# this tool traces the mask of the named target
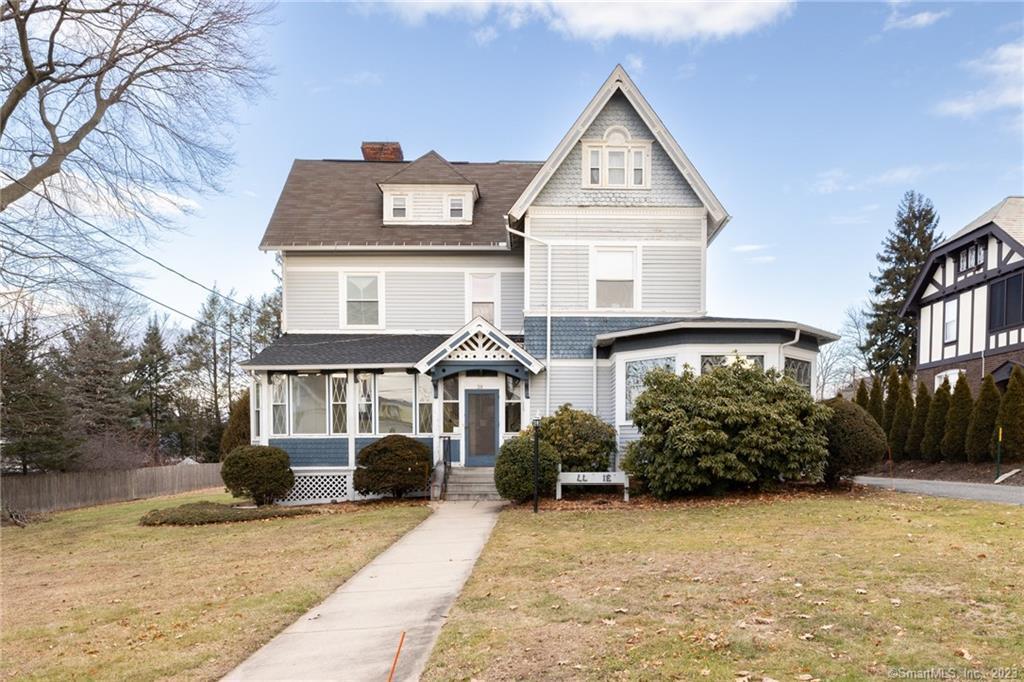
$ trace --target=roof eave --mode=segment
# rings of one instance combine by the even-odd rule
[[[732,329],[781,329],[806,333],[823,341],[822,345],[837,341],[842,337],[838,335],[812,326],[790,321],[705,321],[696,320],[670,323],[597,335],[595,337],[594,346],[601,347],[609,345],[618,339],[676,330],[687,329],[707,329],[711,328]]]

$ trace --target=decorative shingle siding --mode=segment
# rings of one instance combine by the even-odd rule
[[[346,467],[350,466],[347,438],[269,438],[269,446],[277,447],[288,453],[292,467]]]
[[[674,321],[674,318],[634,317],[552,317],[552,359],[592,358],[594,337],[599,334],[662,324]],[[528,353],[539,359],[544,359],[546,348],[546,318],[542,316],[525,317],[524,326],[525,343]]]
[[[652,145],[651,174],[651,189],[644,190],[582,189],[582,144],[578,142],[539,194],[534,204],[538,205],[561,206],[593,205],[598,206],[701,206],[700,201],[664,150],[656,141]],[[609,101],[583,136],[584,140],[602,138],[607,128],[617,125],[626,127],[633,139],[653,140],[654,136],[622,93],[617,93]]]

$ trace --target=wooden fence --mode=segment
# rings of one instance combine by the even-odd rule
[[[56,511],[106,503],[167,495],[206,488],[223,486],[218,463],[141,468],[129,470],[38,474],[34,475],[6,475],[0,478],[0,504],[6,509],[28,513]]]

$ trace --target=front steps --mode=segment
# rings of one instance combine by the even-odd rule
[[[452,467],[449,476],[445,499],[453,501],[464,500],[501,500],[494,483],[494,469],[479,467]]]

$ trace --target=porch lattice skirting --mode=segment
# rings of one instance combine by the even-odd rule
[[[349,471],[299,471],[294,471],[295,483],[291,492],[278,503],[285,505],[301,505],[350,501],[361,497],[355,493],[353,482],[353,473]]]

